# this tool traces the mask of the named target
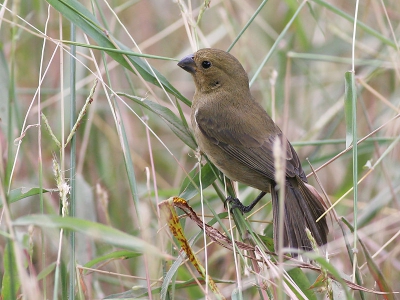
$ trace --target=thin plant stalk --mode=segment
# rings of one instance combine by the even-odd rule
[[[355,275],[358,262],[357,261],[357,232],[358,228],[357,223],[357,219],[358,187],[358,162],[357,129],[357,95],[355,85],[355,52],[356,34],[358,14],[359,0],[356,1],[355,11],[353,35],[352,52],[352,71],[351,69],[352,77],[352,85],[351,87],[352,91],[352,133],[353,139],[352,144],[354,145],[353,150],[353,185],[354,189],[353,193],[354,199],[353,209],[354,213],[354,237],[353,254],[354,258],[353,271],[353,281],[355,281]]]
[[[298,8],[292,17],[276,40],[263,60],[250,81],[249,85],[252,86],[255,81],[263,68],[274,52],[281,41],[288,31],[294,21],[295,20],[302,9],[307,2],[308,1],[303,1],[299,6]]]
[[[76,59],[75,61],[76,53],[76,46],[71,44],[70,69],[70,123],[71,133],[73,132],[75,121],[76,123]],[[70,184],[71,188],[70,193],[70,205],[69,214],[72,218],[76,216],[76,183],[75,179],[76,167],[76,136],[74,133],[71,139],[70,170]],[[75,298],[75,289],[76,271],[75,262],[76,258],[75,237],[75,233],[72,229],[69,234],[70,248],[70,254],[71,256],[69,264],[70,264],[69,269],[69,299],[74,300]],[[71,31],[70,35],[71,41],[76,41],[76,27],[72,22],[70,27]]]
[[[41,128],[39,128],[38,133],[38,154],[39,184],[40,194],[39,192],[40,210],[43,215],[44,211],[43,186],[43,169],[42,148],[42,144]],[[46,44],[46,39],[43,39],[43,42],[41,56],[41,60],[39,72],[38,99],[37,97],[38,103],[38,112],[41,112],[41,97],[40,99],[41,94],[40,89],[41,89],[42,73],[43,61]],[[42,231],[41,233],[42,253],[42,263],[43,269],[46,265],[46,239]],[[47,18],[45,23],[45,27],[44,31],[45,35],[47,33],[48,25],[50,18],[50,5],[48,5]],[[46,278],[44,278],[43,283],[43,289],[44,297],[46,297],[46,287],[47,285]],[[41,115],[42,114],[38,113],[38,124],[41,124]]]
[[[266,4],[268,0],[263,0],[263,1],[259,6],[252,16],[248,21],[235,39],[228,48],[227,51],[228,53],[232,49],[237,42],[247,29],[252,23],[256,17],[265,5]]]

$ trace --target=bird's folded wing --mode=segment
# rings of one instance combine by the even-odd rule
[[[204,110],[199,109],[194,116],[198,127],[206,138],[229,154],[233,158],[270,179],[275,181],[275,167],[273,149],[275,140],[279,138],[287,143],[286,146],[286,176],[291,177],[298,176],[305,180],[304,173],[302,169],[297,155],[290,143],[283,137],[282,133],[265,112],[261,110],[260,115],[253,116],[259,122],[255,122],[242,117],[240,111],[233,109],[223,110],[229,114],[229,118],[222,116],[214,119],[211,114]],[[273,133],[271,134],[271,127]]]

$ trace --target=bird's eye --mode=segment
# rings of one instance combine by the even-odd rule
[[[202,67],[205,69],[207,69],[211,67],[211,62],[209,61],[203,61],[202,63]]]

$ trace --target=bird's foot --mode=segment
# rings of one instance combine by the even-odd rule
[[[224,202],[224,208],[227,209],[228,202],[229,204],[230,210],[231,212],[236,208],[243,213],[248,213],[253,208],[251,205],[247,206],[243,205],[239,199],[231,196],[228,196]]]

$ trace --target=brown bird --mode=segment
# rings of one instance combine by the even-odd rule
[[[306,234],[306,227],[310,230],[319,246],[327,243],[328,226],[324,217],[317,224],[316,220],[325,212],[321,198],[316,190],[308,184],[297,154],[290,143],[284,138],[280,129],[261,106],[253,98],[250,92],[248,76],[241,64],[235,57],[225,51],[214,49],[201,49],[195,53],[184,57],[177,65],[193,76],[196,88],[192,103],[191,120],[196,140],[201,151],[228,177],[233,180],[238,181],[262,191],[258,197],[248,206],[244,206],[238,199],[228,197],[227,201],[231,202],[244,213],[249,212],[266,193],[271,193],[273,210],[274,236],[275,249],[278,245],[279,187],[275,180],[276,167],[274,163],[273,147],[276,140],[281,139],[282,143],[286,143],[286,155],[282,154],[286,159],[283,246],[311,251],[311,244]]]

